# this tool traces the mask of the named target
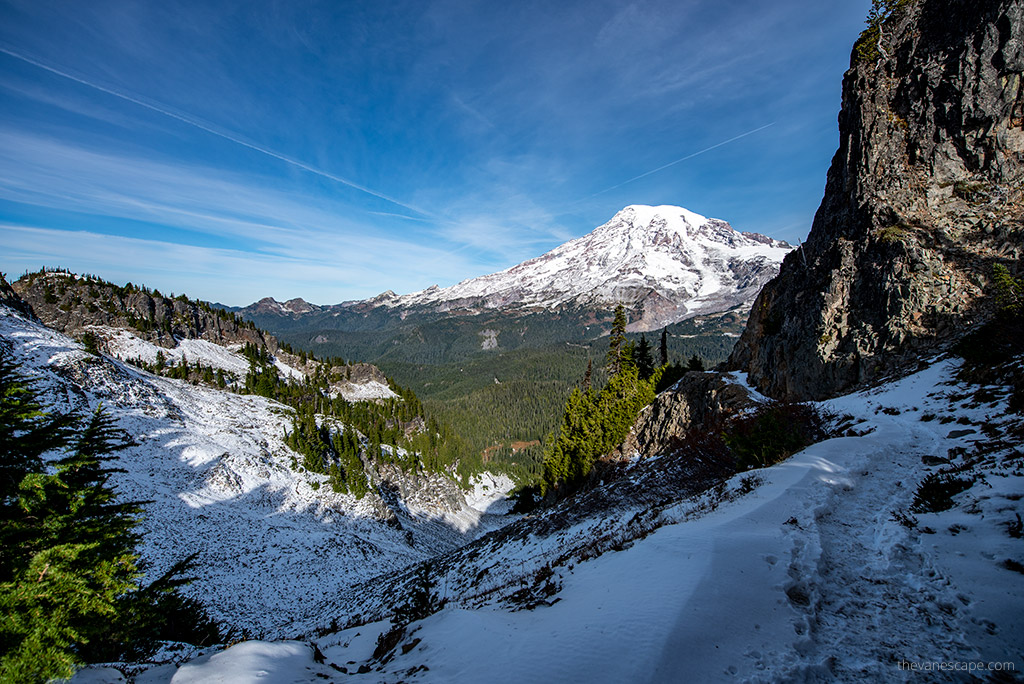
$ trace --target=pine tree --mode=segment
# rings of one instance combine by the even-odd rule
[[[660,366],[665,367],[668,363],[668,348],[667,337],[668,339],[667,327],[665,327],[661,333],[660,346]]]
[[[705,371],[705,365],[702,359],[697,355],[692,355],[687,364],[686,371]]]
[[[445,600],[437,596],[434,590],[437,582],[431,577],[432,565],[429,561],[418,566],[406,603],[396,608],[394,617],[397,625],[407,625],[414,621],[424,619],[444,608]]]
[[[28,475],[45,471],[42,455],[63,445],[71,438],[73,422],[70,417],[46,414],[37,399],[34,385],[19,374],[16,366],[7,354],[0,352],[0,523],[0,582],[10,582],[15,568],[28,561],[24,541],[32,535],[24,521],[19,499],[22,482]]]
[[[24,471],[18,497],[19,518],[2,520],[4,532],[14,531],[20,544],[12,564],[5,563],[0,591],[0,609],[7,617],[0,629],[0,681],[33,681],[70,676],[72,666],[79,660],[82,646],[101,636],[118,618],[118,599],[138,588],[138,557],[133,551],[138,538],[133,532],[139,505],[114,503],[112,490],[105,483],[110,474],[102,465],[108,454],[127,445],[106,417],[97,411],[57,464],[55,473]]]
[[[52,416],[43,410],[34,388],[6,355],[0,352],[0,615],[0,682],[34,682],[70,676],[76,664],[99,652],[119,656],[131,652],[142,653],[140,635],[163,639],[171,616],[218,631],[197,603],[181,598],[173,589],[188,580],[166,573],[161,584],[140,590],[141,563],[134,549],[139,537],[134,530],[141,507],[138,502],[118,503],[107,481],[113,471],[104,464],[131,442],[100,409],[84,421],[75,416]],[[48,468],[41,455],[60,449],[65,453]]]
[[[635,350],[635,363],[639,372],[640,378],[645,380],[651,377],[654,371],[654,362],[651,353],[651,349],[645,335],[642,334],[640,341]]]
[[[625,336],[627,321],[624,305],[620,304],[615,307],[613,322],[609,339],[609,349],[607,355],[606,364],[608,369],[609,375],[615,375],[621,370],[623,350],[626,339]]]

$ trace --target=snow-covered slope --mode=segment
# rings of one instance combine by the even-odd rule
[[[410,295],[381,297],[376,301],[390,307],[434,307],[440,310],[533,307],[549,309],[567,305],[602,305],[644,302],[646,315],[640,324],[648,329],[700,313],[716,312],[752,300],[763,284],[777,273],[780,263],[791,247],[787,244],[760,235],[736,232],[724,221],[707,218],[679,207],[631,205],[616,214],[608,223],[545,254],[501,272],[471,279],[443,289],[433,287]]]
[[[390,628],[386,620],[311,639],[326,660],[318,664],[313,648],[296,642],[242,644],[182,666],[173,681],[208,682],[258,666],[264,681],[318,681],[345,668],[354,682],[590,682],[961,681],[968,677],[1018,676],[1024,667],[1024,583],[1021,572],[1024,550],[1017,516],[1024,512],[1024,484],[1019,443],[997,441],[1011,434],[1020,417],[1006,412],[1006,388],[973,388],[954,381],[955,362],[943,361],[901,381],[828,402],[827,407],[858,420],[854,432],[815,445],[774,467],[733,477],[725,485],[702,494],[559,524],[536,524],[531,534],[505,536],[503,529],[457,553],[458,567],[447,567],[436,588],[449,602],[442,611],[409,625],[390,658],[373,658],[378,636]],[[901,524],[897,511],[907,512],[918,483],[944,465],[976,479],[947,512],[916,514],[916,524]],[[175,671],[167,669],[156,681],[167,681]]]
[[[465,503],[451,482],[419,482],[407,488],[421,493],[415,502],[384,501],[374,492],[357,501],[352,495],[334,493],[323,476],[295,469],[296,456],[281,440],[292,419],[290,408],[261,397],[239,395],[154,376],[109,358],[90,355],[76,342],[0,305],[0,342],[10,349],[25,371],[36,378],[48,404],[59,410],[90,410],[101,405],[138,444],[119,454],[118,466],[126,471],[111,478],[121,497],[148,501],[142,523],[144,558],[157,574],[190,553],[198,552],[197,581],[186,590],[208,605],[213,616],[257,635],[279,637],[311,629],[324,621],[315,609],[356,583],[465,543],[494,524],[493,517]],[[133,358],[160,350],[231,370],[238,361],[225,348],[201,341],[184,341],[178,350],[166,350],[129,336],[120,336],[117,347]],[[443,502],[429,497],[433,486],[442,486]],[[387,474],[403,486],[399,470]]]
[[[201,339],[178,339],[175,347],[168,349],[142,339],[129,330],[104,326],[89,326],[85,328],[104,340],[104,350],[112,356],[124,361],[141,361],[147,364],[155,364],[159,356],[169,364],[193,363],[197,362],[215,369],[219,369],[231,374],[236,378],[244,378],[249,368],[249,362],[240,352],[242,344],[224,345]],[[397,398],[398,396],[387,384],[371,378],[360,381],[343,380],[332,384],[332,394],[340,395],[349,402]],[[274,364],[281,377],[301,381],[306,375],[303,370],[289,365],[275,355]]]

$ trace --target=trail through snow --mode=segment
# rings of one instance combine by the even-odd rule
[[[171,670],[166,664],[146,673],[150,681],[228,682],[240,672],[259,672],[262,682],[320,681],[326,676],[357,682],[581,682],[963,681],[968,665],[995,664],[1004,680],[1024,673],[1024,577],[1004,560],[1024,561],[1024,541],[1007,533],[1015,516],[1024,512],[1024,474],[1012,454],[978,472],[976,484],[956,497],[952,511],[918,514],[918,526],[906,527],[893,514],[909,508],[919,482],[942,464],[959,463],[986,431],[1020,418],[1006,412],[1005,394],[983,405],[953,379],[956,363],[944,360],[911,377],[826,403],[838,413],[852,415],[857,433],[821,442],[772,467],[733,477],[716,501],[714,492],[680,500],[659,512],[667,523],[624,547],[583,561],[550,565],[558,592],[546,603],[524,611],[496,599],[476,603],[453,600],[446,609],[408,626],[392,658],[372,658],[378,635],[390,628],[387,620],[310,638],[325,656],[325,664],[309,663],[314,648],[293,642],[246,642]],[[459,573],[485,583],[521,572],[526,583],[574,537],[622,526],[633,511],[626,510],[597,521],[584,519],[570,528],[513,539],[467,558]],[[308,529],[295,530],[294,543],[304,543]],[[942,664],[949,670],[912,671]]]

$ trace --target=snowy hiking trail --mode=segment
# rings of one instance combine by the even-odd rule
[[[949,437],[955,426],[919,419],[926,410],[946,405],[944,399],[925,396],[951,375],[952,364],[944,362],[885,388],[827,402],[835,410],[860,418],[863,436],[835,438],[812,446],[781,464],[755,472],[763,481],[754,491],[725,502],[712,512],[692,515],[693,501],[682,501],[674,511],[680,523],[666,525],[622,552],[612,552],[558,573],[563,586],[553,606],[512,613],[493,607],[445,610],[413,625],[404,642],[421,641],[383,667],[360,676],[355,681],[493,682],[862,681],[922,681],[922,673],[900,670],[900,662],[1014,661],[1021,672],[1019,613],[1024,606],[1024,581],[980,554],[957,556],[941,533],[932,536],[909,530],[892,519],[893,510],[909,508],[918,482],[931,470],[921,456],[945,457],[949,448],[969,444],[971,437]],[[319,643],[331,662],[363,662],[385,622],[328,636]],[[1005,588],[1001,605],[981,599],[976,578],[994,572],[992,584]],[[1001,533],[997,522],[990,519],[978,529],[981,545],[1006,544],[989,533]],[[964,672],[925,674],[929,681],[961,681]],[[921,514],[922,522],[940,519],[949,514]],[[1020,492],[1020,478],[1010,481],[1010,491]],[[729,488],[735,492],[742,475],[734,477]],[[553,541],[537,539],[538,548]]]
[[[551,604],[521,611],[499,601],[457,608],[457,603],[409,626],[392,658],[382,663],[372,657],[378,635],[390,628],[386,619],[313,639],[327,661],[315,663],[312,649],[300,642],[248,642],[203,656],[179,668],[169,663],[142,674],[146,682],[298,682],[340,678],[339,666],[356,682],[583,682],[963,681],[965,673],[901,671],[899,662],[1008,661],[1024,671],[1020,634],[1024,634],[1024,578],[998,564],[1003,558],[1024,558],[1024,543],[1006,534],[1006,523],[1024,509],[1021,472],[988,472],[949,512],[920,514],[920,530],[910,530],[891,519],[893,510],[909,509],[918,482],[938,467],[925,465],[921,457],[945,458],[952,447],[968,447],[992,413],[1005,422],[1020,418],[946,397],[956,365],[947,360],[890,385],[826,402],[827,407],[861,420],[855,427],[862,435],[825,440],[772,467],[737,475],[714,506],[715,493],[679,499],[657,514],[665,524],[618,551],[608,551],[587,561],[554,566],[554,579],[560,587]],[[537,534],[494,549],[460,569],[471,577],[496,562],[529,574],[558,555],[571,536],[623,529],[631,510],[580,522],[554,534]],[[758,480],[752,490],[742,484],[751,474]],[[109,669],[110,678],[87,681],[115,682],[120,675]]]

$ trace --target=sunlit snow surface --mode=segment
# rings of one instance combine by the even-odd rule
[[[326,657],[318,664],[304,642],[250,641],[181,662],[133,668],[137,682],[289,682],[337,680],[371,682],[963,681],[964,670],[914,672],[909,667],[966,667],[972,663],[1010,663],[1018,676],[1024,671],[1024,575],[1007,567],[1007,559],[1024,564],[1024,541],[1007,533],[1024,506],[1020,458],[991,465],[949,512],[917,514],[918,529],[910,530],[893,520],[893,511],[909,508],[917,483],[938,467],[925,464],[984,438],[987,427],[1021,420],[1006,412],[1005,395],[980,403],[952,379],[957,365],[947,359],[889,385],[823,403],[828,409],[855,417],[858,434],[816,444],[777,466],[755,472],[761,482],[744,494],[743,476],[733,477],[716,507],[712,495],[670,502],[657,512],[660,527],[618,550],[560,564],[555,560],[601,533],[625,529],[642,509],[586,518],[555,533],[494,540],[442,578],[436,590],[449,600],[446,609],[410,626],[393,658],[384,664],[371,658],[378,635],[389,627],[385,620],[317,637],[315,629],[372,601],[343,591],[357,580],[378,578],[465,541],[452,527],[428,520],[410,528],[418,542],[410,547],[404,533],[372,519],[371,503],[312,489],[306,478],[292,475],[280,436],[289,419],[285,409],[269,401],[197,388],[109,363],[91,362],[76,343],[0,309],[0,335],[27,367],[35,368],[46,399],[63,408],[103,405],[141,444],[125,453],[118,489],[130,498],[151,499],[143,525],[146,553],[158,572],[190,550],[199,550],[201,571],[193,592],[209,600],[217,615],[248,614],[261,616],[250,628],[276,638],[305,634]],[[499,598],[501,586],[527,585],[550,562],[560,588],[547,604],[523,611]],[[485,506],[499,483],[478,481],[465,514]],[[75,681],[124,681],[116,670],[89,669]]]
[[[1015,420],[1000,400],[971,408],[951,379],[955,364],[941,360],[920,373],[882,387],[824,403],[835,411],[864,420],[854,428],[867,434],[832,439],[812,446],[783,463],[756,473],[762,480],[752,492],[741,494],[741,476],[733,477],[722,503],[712,510],[696,501],[682,501],[664,510],[668,523],[624,550],[554,568],[562,587],[553,605],[514,612],[502,603],[477,605],[449,593],[449,608],[411,625],[393,659],[382,665],[371,659],[377,636],[389,626],[382,621],[315,639],[327,662],[352,672],[365,663],[371,671],[344,678],[355,682],[588,682],[963,681],[965,670],[914,672],[909,667],[968,667],[970,663],[1011,663],[1018,675],[1024,670],[1024,577],[1000,564],[1006,557],[1024,561],[1024,542],[1007,534],[1007,526],[1022,509],[1020,468],[993,468],[946,513],[919,514],[919,530],[909,530],[891,519],[893,510],[908,507],[917,483],[930,471],[921,457],[945,457],[949,450],[982,438],[981,430],[958,423]],[[268,681],[320,681],[309,646],[247,645],[258,652]],[[483,568],[499,557],[504,568],[520,565],[527,575],[559,554],[568,536],[531,536],[529,541],[479,559]],[[248,659],[241,645],[178,672],[192,682],[224,681]],[[337,670],[322,669],[327,676],[341,678]],[[297,671],[308,680],[286,679]]]
[[[523,305],[552,308],[577,298],[607,302],[621,301],[627,291],[652,287],[672,301],[683,302],[691,315],[704,309],[723,310],[722,302],[728,300],[731,306],[753,297],[760,285],[737,276],[732,270],[735,261],[772,265],[773,274],[791,247],[775,241],[759,242],[734,230],[723,222],[710,219],[680,207],[631,205],[589,234],[564,244],[539,257],[500,272],[470,279],[446,288],[433,288],[383,301],[387,306],[410,306],[448,303],[457,309],[460,302],[482,298],[487,306]],[[753,289],[749,297],[733,300],[738,292]]]
[[[460,512],[432,511],[425,505],[399,510],[401,529],[380,519],[389,512],[374,493],[361,499],[332,492],[324,476],[292,470],[294,454],[281,441],[292,421],[290,409],[265,398],[233,394],[151,375],[121,363],[89,356],[77,342],[0,307],[0,338],[37,382],[46,402],[59,410],[90,411],[101,405],[138,444],[120,453],[116,466],[126,470],[111,477],[121,498],[148,501],[141,525],[144,557],[156,575],[191,553],[197,553],[197,581],[185,590],[207,603],[213,616],[255,634],[279,639],[320,626],[325,618],[317,611],[355,583],[405,566],[461,544],[483,531],[484,513],[466,504]],[[233,355],[217,345],[191,339],[178,346],[189,359],[220,360],[229,370]],[[155,347],[124,333],[117,346],[128,357],[155,360]]]

